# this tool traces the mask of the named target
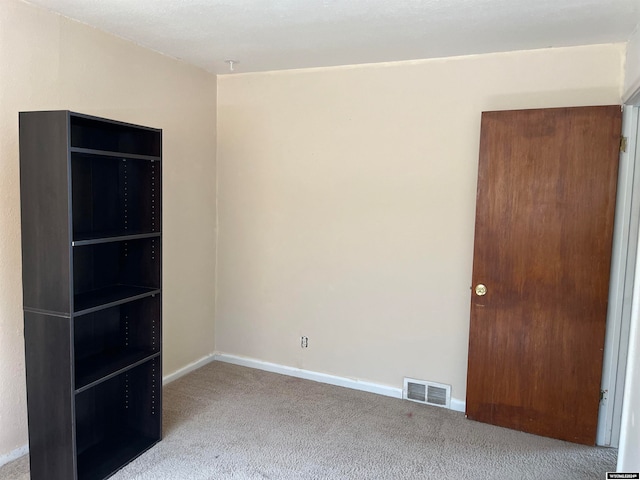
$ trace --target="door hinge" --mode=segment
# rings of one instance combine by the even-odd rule
[[[627,137],[623,136],[622,136],[620,140],[620,151],[622,152],[626,152],[627,150],[627,144],[628,140]]]
[[[600,402],[606,402],[607,398],[607,396],[608,390],[605,390],[601,389],[600,392]]]

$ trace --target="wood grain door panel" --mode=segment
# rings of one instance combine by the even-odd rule
[[[595,444],[606,317],[621,124],[621,106],[608,106],[493,112],[484,112],[482,118],[472,285],[483,284],[488,288],[485,296],[477,296],[472,290],[466,413],[470,419],[585,444]]]

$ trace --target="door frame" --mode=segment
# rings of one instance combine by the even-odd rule
[[[627,140],[626,152],[621,152],[613,245],[610,290],[603,363],[603,372],[601,388],[604,393],[599,412],[599,419],[596,440],[597,445],[615,447],[619,446],[624,404],[625,379],[628,362],[629,342],[629,334],[632,324],[638,324],[638,317],[632,313],[635,294],[634,285],[636,281],[636,263],[640,261],[638,253],[640,216],[640,87],[624,101],[622,134]]]

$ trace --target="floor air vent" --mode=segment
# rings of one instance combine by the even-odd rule
[[[450,395],[451,389],[450,385],[441,384],[433,382],[422,381],[409,378],[405,378],[403,393],[404,399],[435,406],[450,408]]]

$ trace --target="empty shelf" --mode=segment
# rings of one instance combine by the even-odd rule
[[[76,382],[75,386],[77,394],[115,376],[139,365],[159,355],[159,352],[145,350],[123,349],[108,352],[90,357],[77,360],[75,370]]]
[[[117,305],[160,293],[160,289],[144,287],[124,285],[117,285],[74,295],[74,311],[76,316]]]

